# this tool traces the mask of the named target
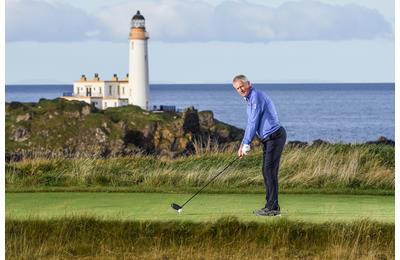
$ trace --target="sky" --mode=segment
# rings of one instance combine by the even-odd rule
[[[292,0],[248,1],[232,0],[106,0],[6,0],[5,62],[6,84],[70,84],[84,74],[91,79],[94,73],[99,73],[102,79],[110,79],[115,72],[122,77],[128,72],[128,38],[130,19],[139,9],[146,19],[146,28],[150,35],[149,44],[150,83],[229,83],[236,74],[245,74],[255,83],[336,82],[394,82],[394,0]]]

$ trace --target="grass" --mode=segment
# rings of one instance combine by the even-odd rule
[[[52,192],[92,192],[123,193],[142,192],[151,193],[194,193],[200,189],[197,187],[165,187],[167,186],[159,187],[143,187],[138,186],[130,187],[120,187],[98,186],[81,187],[77,186],[65,187],[45,187],[25,187],[11,188],[6,192],[13,193]],[[336,194],[359,195],[382,195],[393,196],[395,191],[387,190],[367,189],[363,190],[357,189],[320,189],[310,188],[306,189],[304,188],[296,189],[280,189],[279,194]],[[202,191],[202,193],[215,194],[265,194],[264,187],[256,187],[251,189],[247,188],[232,188],[228,187],[223,189],[212,187],[208,187]]]
[[[80,193],[76,192],[70,193],[40,193],[6,193],[6,218],[21,219],[28,219],[32,217],[41,219],[60,218],[67,216],[86,216],[99,217],[112,220],[192,221],[200,222],[213,221],[221,217],[228,216],[235,216],[241,221],[253,221],[266,222],[265,218],[256,217],[251,211],[263,207],[265,196],[261,194],[200,194],[184,208],[183,212],[180,216],[169,206],[173,202],[181,204],[189,198],[191,194],[139,193]],[[282,194],[279,199],[282,210],[282,217],[292,221],[303,221],[315,223],[320,223],[330,221],[336,221],[349,222],[361,219],[366,219],[390,223],[394,223],[394,196],[346,195],[294,194]]]
[[[47,159],[30,159],[18,162],[6,162],[6,191],[54,190],[58,188],[66,190],[87,190],[100,189],[107,190],[130,189],[138,191],[169,191],[174,189],[190,191],[202,186],[229,162],[235,155],[235,153],[214,151],[193,156],[179,158],[174,160],[142,155],[131,157],[125,157],[101,159],[90,158],[72,159],[59,158]],[[282,157],[279,180],[281,190],[287,192],[300,192],[353,193],[394,194],[394,147],[386,145],[358,145],[337,144],[331,145],[310,146],[305,148],[286,147]],[[210,186],[210,190],[215,190],[221,192],[263,192],[264,188],[263,178],[261,174],[261,160],[262,152],[259,148],[255,148],[252,154],[237,162],[221,176]]]
[[[278,218],[264,223],[250,222],[244,223],[235,218],[229,217],[210,222],[166,221],[115,221],[86,217],[71,217],[59,219],[43,220],[32,219],[24,220],[6,219],[6,238],[5,246],[7,259],[36,258],[61,259],[59,258],[112,259],[138,258],[145,259],[216,259],[312,259],[394,259],[394,225],[362,220],[349,223],[341,223],[333,222],[318,224],[313,224]]]

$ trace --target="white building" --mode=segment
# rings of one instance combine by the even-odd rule
[[[139,106],[143,109],[149,109],[149,83],[148,60],[147,41],[149,37],[145,29],[145,19],[138,10],[131,20],[131,27],[129,35],[129,72],[124,80],[119,80],[116,74],[109,80],[101,80],[98,74],[95,74],[93,79],[88,80],[85,75],[81,76],[80,80],[73,82],[73,93],[64,93],[63,98],[70,100],[75,100],[84,101],[101,109],[105,109],[109,107],[117,107],[131,104]]]

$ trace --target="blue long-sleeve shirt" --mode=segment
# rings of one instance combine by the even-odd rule
[[[264,93],[255,89],[256,88],[251,88],[249,94],[244,98],[247,102],[247,110],[248,120],[242,144],[250,144],[256,134],[261,139],[263,139],[280,128],[280,124],[276,110],[276,109],[271,99]]]

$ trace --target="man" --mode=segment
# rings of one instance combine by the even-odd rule
[[[261,139],[263,146],[263,159],[262,172],[266,189],[266,203],[265,207],[254,212],[257,216],[274,216],[280,214],[280,208],[278,202],[278,174],[281,155],[286,141],[286,131],[280,124],[275,107],[271,99],[264,93],[255,89],[244,75],[237,75],[233,80],[232,84],[240,96],[244,97],[247,103],[247,110],[248,120],[246,130],[237,155],[241,158],[246,155],[252,141],[256,134]]]

